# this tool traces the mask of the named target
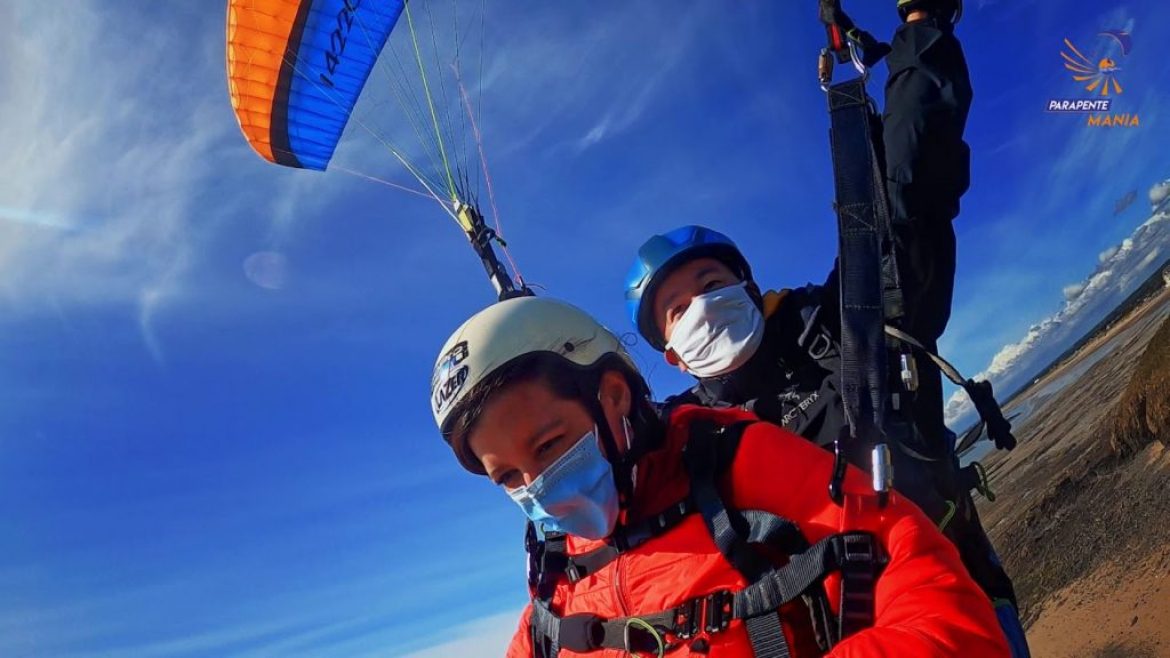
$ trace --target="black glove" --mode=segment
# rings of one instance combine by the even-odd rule
[[[860,50],[862,64],[868,68],[876,64],[891,52],[891,47],[884,42],[880,42],[867,32],[857,28],[854,22],[843,10],[840,5],[840,0],[820,0],[819,11],[821,21],[828,26],[836,26],[846,38],[853,42]]]
[[[994,441],[997,448],[1010,451],[1017,445],[1017,441],[1011,431],[1011,424],[1004,416],[999,404],[994,396],[991,383],[987,381],[968,380],[964,386],[980,417],[986,424],[986,430],[990,439]]]

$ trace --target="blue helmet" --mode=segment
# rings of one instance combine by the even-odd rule
[[[678,267],[697,258],[714,258],[722,262],[745,281],[751,281],[750,267],[732,240],[723,234],[701,226],[692,225],[682,227],[661,235],[654,235],[641,246],[626,279],[626,303],[631,320],[644,340],[660,351],[665,351],[665,340],[658,330],[652,314],[652,303],[642,304],[643,300],[650,301],[656,288],[669,273]]]

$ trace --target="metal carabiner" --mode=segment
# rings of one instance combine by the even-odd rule
[[[855,68],[864,81],[868,81],[869,73],[869,69],[862,61],[856,41],[846,35],[846,41],[850,56]]]
[[[630,617],[626,622],[624,627],[623,636],[626,654],[635,655],[635,651],[631,644],[631,638],[630,634],[631,626],[635,627],[650,634],[656,643],[656,654],[657,658],[663,658],[667,648],[667,644],[665,640],[659,632],[654,626],[642,619],[635,617]]]
[[[832,79],[835,66],[834,53],[829,47],[821,49],[818,59],[818,77],[821,89],[827,94],[832,83]],[[863,81],[868,82],[870,69],[863,63],[857,42],[845,35],[844,41],[851,62]]]

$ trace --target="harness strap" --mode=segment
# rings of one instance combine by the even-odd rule
[[[886,405],[889,394],[888,355],[883,328],[888,320],[902,315],[901,291],[893,259],[890,215],[884,189],[885,178],[878,155],[877,120],[863,78],[835,84],[827,89],[831,123],[830,139],[835,181],[839,239],[839,268],[841,299],[841,393],[849,431],[838,439],[835,451],[838,462],[844,461],[844,441],[861,441],[864,445],[881,446],[886,442]],[[830,488],[834,500],[841,502],[843,469],[835,469]],[[879,480],[878,466],[875,460],[875,487],[880,495],[887,493],[889,482]]]
[[[724,426],[699,420],[693,426],[683,455],[691,481],[691,495],[658,515],[614,534],[605,547],[580,556],[567,557],[564,535],[547,535],[542,542],[530,523],[526,540],[530,558],[530,585],[533,590],[531,633],[535,658],[555,658],[562,647],[580,653],[606,648],[660,655],[701,632],[710,634],[724,631],[733,619],[743,619],[756,658],[791,658],[779,611],[781,607],[803,597],[808,606],[818,639],[826,649],[860,628],[873,625],[873,584],[884,562],[876,542],[868,533],[835,534],[811,546],[793,521],[760,510],[727,510],[716,486],[719,476],[730,467],[744,429],[756,420]],[[556,584],[563,574],[574,573],[577,580],[605,566],[617,556],[680,524],[692,511],[700,512],[720,552],[751,583],[741,591],[723,590],[688,600],[667,611],[608,620],[590,613],[559,617],[550,607]],[[841,597],[837,625],[831,624],[827,599],[820,583],[830,573],[841,572]],[[789,555],[789,563],[778,568],[751,546],[765,546]]]
[[[540,611],[541,622],[549,625],[546,635],[562,648],[581,653],[602,649],[615,649],[630,652],[649,652],[666,651],[702,633],[715,634],[724,631],[733,619],[744,620],[756,658],[785,658],[791,655],[779,619],[778,610],[819,585],[829,573],[842,573],[842,614],[849,624],[842,632],[842,638],[859,629],[852,626],[854,622],[872,622],[873,606],[872,585],[884,562],[873,536],[868,533],[845,533],[825,538],[802,553],[795,555],[787,565],[772,569],[758,581],[737,592],[722,590],[688,600],[673,608],[655,613],[609,619],[589,614],[581,614],[558,617],[545,606]],[[868,596],[861,591],[867,582],[870,589]],[[853,589],[846,583],[858,583],[862,588]]]
[[[750,548],[744,536],[750,530],[742,516],[728,511],[718,490],[718,477],[731,463],[744,429],[755,421],[744,421],[724,426],[710,420],[699,420],[694,423],[683,456],[691,484],[691,495],[720,553],[750,582],[756,580],[770,568],[769,561]]]
[[[745,535],[751,531],[743,516],[728,511],[718,490],[718,476],[731,463],[743,431],[752,421],[723,426],[711,421],[698,421],[692,426],[684,457],[691,482],[691,492],[710,534],[721,554],[750,582],[755,583],[770,569],[769,562],[764,556],[752,549]],[[778,614],[749,623],[747,630],[755,658],[789,658],[790,652]]]
[[[617,528],[603,547],[578,555],[567,557],[564,571],[570,582],[575,583],[590,575],[599,571],[623,553],[633,549],[654,538],[663,535],[677,526],[696,509],[689,496],[658,514],[633,525]]]
[[[1011,431],[1012,427],[1009,421],[1004,417],[1002,409],[995,397],[991,383],[986,380],[967,379],[951,364],[943,358],[929,350],[911,335],[895,327],[886,325],[885,333],[915,348],[926,355],[948,379],[965,390],[976,409],[978,415],[985,424],[988,435],[999,449],[1011,451],[1018,442]]]

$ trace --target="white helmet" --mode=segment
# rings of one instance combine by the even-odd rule
[[[431,408],[435,421],[446,440],[450,441],[451,412],[486,378],[498,369],[525,355],[542,352],[559,356],[578,366],[591,367],[607,355],[616,354],[636,372],[636,368],[618,337],[580,309],[564,302],[544,297],[527,296],[499,302],[475,314],[454,332],[443,347],[434,367],[431,385]],[[452,446],[463,465],[481,474],[483,468],[456,446]]]

